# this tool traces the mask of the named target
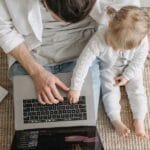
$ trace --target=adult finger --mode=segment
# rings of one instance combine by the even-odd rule
[[[48,98],[47,96],[44,91],[43,93],[42,91],[41,96],[43,101],[47,104],[51,104],[53,103],[49,100],[49,96]]]
[[[53,95],[57,100],[62,101],[63,101],[63,98],[59,92],[55,85],[53,85],[52,87],[51,85],[51,90],[53,94]]]
[[[65,91],[69,91],[69,89],[61,80],[57,79],[56,84],[58,86],[63,90]]]
[[[41,104],[45,105],[46,104],[42,99],[40,93],[38,96],[38,102]]]
[[[59,101],[56,99],[55,98],[53,95],[50,87],[46,87],[45,89],[44,87],[44,92],[46,95],[48,99],[51,103],[57,104]]]

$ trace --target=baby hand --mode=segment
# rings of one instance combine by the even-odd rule
[[[128,81],[127,79],[122,76],[117,76],[119,77],[115,77],[115,85],[117,86],[121,86],[125,85]]]
[[[79,101],[80,93],[79,91],[71,90],[68,92],[68,97],[70,104],[75,103],[77,103]]]

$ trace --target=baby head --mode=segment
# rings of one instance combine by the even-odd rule
[[[106,32],[106,40],[107,44],[113,48],[115,50],[125,50],[132,49],[140,45],[140,44],[142,40],[148,33],[148,19],[149,19],[147,15],[141,8],[133,6],[126,6],[117,11],[110,7],[108,7],[107,12],[108,14],[111,18],[108,29]]]

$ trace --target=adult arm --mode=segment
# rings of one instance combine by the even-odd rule
[[[139,72],[140,71],[143,69],[144,69],[144,65],[148,52],[148,41],[147,37],[145,37],[142,42],[138,49],[136,51],[133,58],[127,67],[124,71],[122,75],[128,80],[129,80],[135,77]]]
[[[58,86],[64,90],[68,90],[68,88],[55,76],[51,73],[47,71],[39,64],[38,64],[30,54],[28,49],[24,43],[22,43],[11,51],[10,54],[17,59],[20,63],[27,71],[31,76],[35,84],[36,91],[39,102],[43,104],[48,103],[46,104],[58,103],[58,102],[63,100],[62,96],[59,93],[57,89],[57,85]]]
[[[62,100],[63,100],[62,96],[59,93],[56,86],[58,86],[65,90],[68,90],[68,88],[56,77],[52,74],[46,71],[41,65],[36,62],[30,54],[28,47],[24,44],[24,40],[23,36],[19,33],[17,31],[13,25],[6,6],[4,1],[0,0],[0,45],[6,54],[9,54],[13,56],[16,60],[20,62],[20,63],[27,71],[30,74],[34,81],[38,99],[40,103],[44,104],[47,103],[51,104],[53,103],[57,103]]]
[[[16,29],[15,29],[13,25],[10,17],[6,6],[4,0],[0,0],[0,48],[1,46],[5,53],[8,53],[17,46],[23,42],[24,42],[24,39],[22,35],[18,33]]]

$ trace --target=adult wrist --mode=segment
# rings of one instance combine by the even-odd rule
[[[27,73],[29,73],[31,77],[35,77],[35,76],[40,74],[44,71],[46,70],[42,67],[44,66],[39,65],[41,64],[36,63],[31,66],[30,67],[29,72]]]

